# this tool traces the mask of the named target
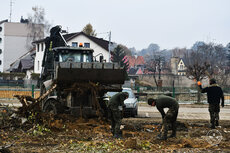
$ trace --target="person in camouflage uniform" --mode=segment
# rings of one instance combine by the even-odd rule
[[[210,79],[209,82],[210,86],[205,88],[203,88],[199,80],[197,83],[198,85],[201,90],[202,93],[207,93],[207,97],[209,105],[210,120],[211,126],[209,127],[213,129],[216,127],[214,126],[219,126],[219,121],[220,103],[220,99],[222,99],[222,103],[221,104],[223,108],[224,106],[224,95],[222,89],[216,84],[216,80],[214,79]]]
[[[126,92],[121,92],[116,94],[109,100],[108,109],[109,117],[111,121],[111,130],[115,138],[122,138],[121,130],[120,129],[121,121],[123,117],[122,111],[125,107],[124,102],[125,98],[126,100],[129,96],[130,95]]]
[[[148,99],[148,104],[152,106],[156,106],[156,107],[161,114],[162,115],[163,125],[161,131],[162,133],[163,131],[163,136],[161,132],[160,134],[157,138],[161,140],[166,140],[167,138],[168,131],[170,125],[172,128],[172,135],[171,133],[170,137],[176,137],[176,123],[179,107],[179,105],[177,101],[173,98],[169,96],[163,95],[160,96],[159,95],[157,99],[153,99],[153,98]],[[166,114],[164,111],[164,108],[169,108],[169,109]]]

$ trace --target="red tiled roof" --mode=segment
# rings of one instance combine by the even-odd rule
[[[140,67],[136,73],[136,74],[140,74],[138,75],[143,74],[143,72]]]
[[[145,64],[145,62],[143,56],[138,56],[136,60],[136,65],[141,65]]]
[[[144,65],[145,63],[143,56],[138,56],[136,59],[135,56],[127,56],[127,57],[129,61],[129,66],[131,67],[135,67],[137,65]]]
[[[129,66],[132,67],[136,66],[135,65],[135,58],[134,58],[131,56],[127,56],[129,62]]]

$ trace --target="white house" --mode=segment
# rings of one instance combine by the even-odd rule
[[[107,41],[103,39],[91,36],[88,35],[83,32],[78,32],[76,33],[71,33],[63,35],[64,38],[69,46],[71,46],[78,47],[81,42],[85,48],[86,47],[90,48],[94,50],[93,56],[96,56],[96,60],[100,61],[99,60],[99,56],[102,54],[107,63],[109,60],[109,53],[108,49],[109,45],[109,41]],[[34,42],[34,43],[36,46],[36,55],[34,63],[34,73],[41,73],[43,56],[45,48],[45,39],[41,40],[39,40]]]
[[[29,40],[28,38],[29,34],[31,31],[28,26],[27,23],[13,22],[9,22],[6,20],[2,20],[4,21],[0,21],[0,72],[5,72],[10,68],[10,64],[14,62],[18,59],[24,54],[28,52],[28,43],[30,44],[32,43],[27,41]],[[41,37],[44,37],[44,33],[41,33]]]
[[[177,75],[184,75],[182,76],[186,75],[186,71],[187,67],[186,66],[185,59],[177,57],[172,57],[171,60],[171,68],[172,74]]]
[[[183,59],[181,58],[178,63],[178,75],[186,75],[186,66]]]

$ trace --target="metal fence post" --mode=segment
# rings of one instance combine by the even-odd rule
[[[34,98],[34,85],[32,85],[32,98]]]
[[[137,90],[138,96],[139,94],[140,92],[140,86],[137,86]],[[138,98],[136,99],[139,101],[139,95]]]
[[[173,98],[175,98],[175,90],[174,83],[174,79],[173,81],[172,94]]]

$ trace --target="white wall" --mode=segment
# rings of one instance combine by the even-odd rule
[[[10,68],[10,64],[11,64],[17,60],[20,57],[28,51],[28,50],[25,45],[27,41],[27,38],[25,37],[6,36],[4,38],[4,57],[3,62],[4,64],[3,71],[5,71]]]
[[[37,44],[36,45],[36,55],[34,63],[34,73],[41,73],[42,66],[42,62],[45,48],[45,44],[43,43],[41,43]],[[42,44],[43,44],[43,51],[42,48]],[[39,49],[38,51],[38,46],[39,45]]]
[[[76,37],[67,42],[69,46],[70,45],[71,47],[73,41],[74,42],[78,42],[78,46],[81,43],[83,43],[84,46],[84,43],[90,43],[90,48],[94,50],[93,56],[95,56],[99,54],[100,53],[102,53],[104,57],[104,58],[106,61],[107,63],[109,60],[109,52],[94,42],[90,40],[90,39],[83,35],[80,35]],[[99,61],[99,57],[100,55],[96,57],[97,61]]]
[[[3,62],[4,52],[4,27],[2,23],[0,26],[2,29],[2,31],[0,31],[0,38],[2,39],[0,43],[0,49],[2,50],[2,54],[1,52],[0,56],[1,63],[0,68],[0,72],[3,72],[3,68],[4,64]]]
[[[0,25],[3,29],[0,33],[0,37],[2,38],[2,43],[0,43],[0,47],[4,53],[0,54],[0,60],[2,60],[2,65],[0,65],[0,70],[1,72],[5,71],[10,68],[10,65],[23,55],[29,51],[28,44],[29,43],[30,44],[28,37],[30,30],[27,25],[28,24],[22,23],[5,22]],[[44,37],[44,33],[41,33],[41,36]],[[39,26],[39,27],[44,25],[36,25]]]

